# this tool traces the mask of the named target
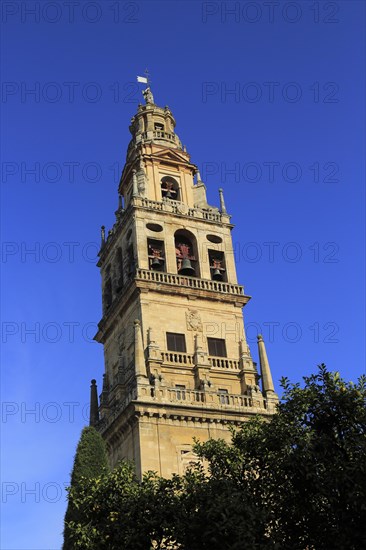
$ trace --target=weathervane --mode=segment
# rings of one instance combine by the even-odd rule
[[[151,82],[149,72],[147,68],[146,68],[144,72],[146,76],[145,77],[141,76],[137,76],[137,82],[146,84],[146,89],[142,91],[146,104],[154,104],[154,100],[153,95],[150,88],[150,84]]]

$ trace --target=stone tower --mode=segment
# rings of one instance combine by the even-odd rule
[[[143,92],[145,104],[139,106],[130,126],[131,138],[119,186],[119,202],[114,226],[106,235],[102,226],[102,241],[98,264],[102,275],[103,313],[95,339],[104,345],[105,373],[98,411],[95,382],[92,380],[92,402],[91,421],[101,432],[106,442],[112,467],[121,457],[134,460],[139,476],[144,471],[153,470],[166,477],[174,473],[183,473],[186,467],[194,458],[191,448],[193,436],[206,441],[209,437],[229,439],[228,424],[240,424],[254,414],[271,415],[278,399],[275,393],[263,339],[258,336],[261,377],[246,342],[242,309],[249,299],[242,286],[238,285],[231,237],[232,225],[224,203],[223,190],[219,190],[220,209],[207,204],[205,186],[197,169],[175,131],[176,122],[169,108],[156,106],[149,86]]]

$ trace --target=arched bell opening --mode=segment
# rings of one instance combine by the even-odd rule
[[[149,269],[159,271],[166,271],[165,266],[165,261],[164,242],[160,240],[152,239],[148,239],[148,253]]]
[[[227,280],[226,272],[225,257],[223,252],[212,250],[208,250],[209,258],[209,263],[210,267],[211,279],[217,281],[222,281],[226,282]]]
[[[166,176],[161,179],[161,188],[162,198],[166,198],[172,200],[180,201],[181,200],[180,195],[180,191],[178,182],[175,179],[170,176]]]
[[[200,277],[197,244],[196,240],[193,234],[185,230],[178,230],[175,234],[175,246],[177,269],[178,274],[194,277]]]
[[[103,292],[103,301],[104,311],[108,310],[112,303],[113,297],[113,290],[111,276],[111,266],[109,265],[106,269],[105,276],[105,280]]]
[[[118,247],[116,251],[115,258],[114,268],[115,270],[115,285],[116,292],[120,292],[122,288],[124,283],[123,274],[123,259],[122,248]]]
[[[128,245],[127,252],[127,273],[129,278],[133,277],[135,273],[136,269],[136,264],[134,250],[133,244],[132,243]]]

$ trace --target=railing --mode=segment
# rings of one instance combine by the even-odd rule
[[[174,214],[181,215],[185,215],[194,218],[198,218],[214,222],[221,222],[221,213],[217,211],[211,210],[207,210],[200,208],[190,208],[184,203],[179,201],[169,200],[165,199],[164,202],[156,201],[143,197],[137,197],[141,202],[141,206],[143,207],[160,211],[164,211],[166,209],[166,205]]]
[[[221,221],[221,214],[218,212],[210,211],[206,211],[202,209],[198,210],[202,213],[204,219],[208,221],[218,222]]]
[[[178,388],[155,388],[153,387],[149,397],[153,401],[172,403],[182,403],[191,405],[204,404],[210,408],[220,406],[218,407],[231,408],[249,408],[254,406],[252,398],[246,395],[230,394],[225,394],[218,392],[206,392],[188,389]],[[261,408],[265,408],[265,404],[261,404]]]
[[[194,360],[193,355],[188,354],[180,352],[174,352],[168,351],[166,352],[161,352],[161,356],[164,363],[170,363],[184,365],[193,366],[194,364]]]
[[[136,271],[136,279],[172,285],[179,285],[195,289],[226,293],[227,294],[232,294],[240,296],[244,296],[244,290],[243,286],[224,282],[198,278],[179,275],[149,270],[146,270],[138,268]]]
[[[163,351],[161,353],[161,357],[164,363],[167,363],[183,365],[194,366],[194,356],[183,352]],[[208,356],[208,362],[212,368],[228,369],[235,370],[240,370],[240,361],[238,360],[228,358]]]
[[[174,143],[180,144],[179,138],[173,133],[169,133],[162,130],[154,130],[152,131],[146,131],[140,134],[137,134],[136,138],[136,142],[141,141],[139,140],[156,139],[161,139],[170,141]]]
[[[241,414],[244,409],[254,409],[252,413],[266,410],[268,406],[267,402],[261,395],[256,398],[248,395],[228,394],[222,392],[206,391],[201,391],[183,388],[174,388],[154,386],[149,385],[147,386],[139,386],[131,390],[125,398],[113,403],[113,408],[109,409],[107,405],[103,417],[97,427],[103,431],[115,421],[131,402],[136,400],[142,403],[160,403],[164,405],[170,404],[197,407],[200,409],[222,409],[235,412]]]
[[[155,201],[144,197],[139,197],[139,199],[141,202],[141,206],[152,209],[163,211],[164,207],[164,203],[162,202]]]
[[[177,388],[167,388],[166,393],[163,397],[169,402],[176,402],[183,401],[187,403],[193,404],[198,403],[205,403],[205,396],[204,392],[193,390]],[[155,392],[153,392],[153,397],[155,397]]]
[[[237,360],[220,357],[214,357],[210,356],[212,357],[208,357],[208,361],[211,367],[215,368],[219,368],[236,370],[240,370],[240,362]]]
[[[175,134],[168,133],[164,131],[160,130],[158,131],[153,131],[153,137],[159,139],[166,139],[174,142],[176,141],[176,137]]]

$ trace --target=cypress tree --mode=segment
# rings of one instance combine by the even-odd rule
[[[104,470],[108,469],[108,464],[105,444],[103,439],[97,430],[93,426],[88,426],[82,430],[80,439],[76,451],[73,468],[71,475],[71,488],[77,488],[82,477],[89,479],[98,477]],[[70,540],[70,535],[68,527],[68,522],[78,520],[79,514],[69,497],[68,507],[65,514],[64,539],[63,550],[72,550],[73,544]]]

